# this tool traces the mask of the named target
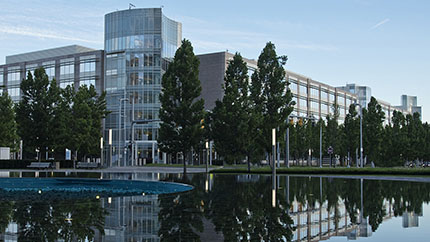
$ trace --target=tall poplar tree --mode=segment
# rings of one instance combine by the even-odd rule
[[[285,80],[285,71],[283,67],[287,60],[287,56],[277,56],[274,43],[268,42],[259,57],[257,65],[258,69],[252,74],[251,89],[251,97],[255,110],[262,116],[260,125],[261,133],[260,141],[263,148],[269,153],[271,153],[272,128],[275,128],[285,132],[286,126],[286,122],[288,115],[292,112],[294,103],[292,100],[292,96],[291,91],[287,88],[289,84],[287,80]],[[283,132],[277,132],[277,140],[284,138]]]
[[[190,41],[184,39],[180,48],[176,51],[174,59],[169,65],[167,70],[162,79],[162,91],[160,95],[161,108],[160,111],[160,118],[162,122],[160,125],[158,140],[161,150],[165,152],[173,154],[182,152],[184,156],[184,173],[186,173],[186,162],[189,157],[187,154],[203,140],[203,131],[201,123],[204,117],[204,99],[198,99],[201,93],[201,84],[198,78],[199,70],[199,61],[193,52],[193,48]]]
[[[213,122],[212,131],[216,149],[220,156],[224,157],[225,160],[236,163],[244,159],[246,155],[247,146],[250,142],[248,130],[250,116],[249,95],[248,96],[249,84],[248,69],[240,54],[236,53],[232,60],[230,61],[225,75],[223,88],[224,90],[224,95],[222,100],[216,101],[216,105],[213,111],[212,118]]]
[[[349,108],[348,114],[346,115],[344,123],[344,130],[343,134],[344,138],[344,145],[346,153],[349,154],[349,157],[355,157],[356,151],[357,153],[359,148],[360,130],[360,118],[358,113],[356,110],[356,105],[352,104],[351,104]]]
[[[363,131],[364,155],[367,156],[367,162],[374,162],[378,165],[382,165],[381,163],[383,158],[382,155],[382,148],[381,144],[383,140],[383,124],[385,117],[385,115],[377,101],[374,97],[372,97],[368,105],[367,109],[363,109]]]
[[[0,96],[0,147],[11,147],[13,151],[17,148],[18,140],[17,133],[17,126],[15,120],[15,113],[12,100],[7,92],[3,92]]]
[[[18,133],[23,141],[25,154],[28,157],[35,157],[27,154],[35,154],[35,148],[43,152],[50,150],[52,146],[53,133],[51,131],[51,124],[53,117],[54,103],[55,103],[53,91],[55,89],[48,87],[57,85],[55,79],[50,82],[42,66],[34,71],[34,77],[29,71],[27,78],[22,81],[20,86],[22,94],[21,101],[18,103],[16,111],[16,119],[18,126]]]
[[[71,113],[73,117],[71,124],[71,137],[69,137],[69,147],[77,153],[75,154],[88,155],[98,155],[100,151],[99,149],[100,145],[100,139],[102,135],[101,131],[102,129],[102,119],[107,115],[106,106],[105,95],[104,91],[100,96],[98,96],[95,88],[92,84],[89,88],[85,85],[79,87],[77,92],[73,96],[73,105],[71,109]],[[76,155],[75,159],[77,159]]]

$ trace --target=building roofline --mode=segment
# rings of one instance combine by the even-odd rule
[[[58,56],[69,55],[90,52],[97,51],[97,49],[86,47],[79,45],[67,45],[69,46],[64,46],[35,51],[18,54],[6,56],[5,60],[5,64],[11,64],[23,62],[31,62],[35,60],[50,58]]]

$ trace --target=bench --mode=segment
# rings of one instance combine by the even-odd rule
[[[93,162],[78,162],[76,166],[78,168],[90,168],[88,169],[95,168],[93,169],[98,168],[99,168],[99,163]]]
[[[52,164],[49,162],[31,162],[31,164],[26,167],[28,168],[32,168],[43,169],[47,169],[52,168]]]

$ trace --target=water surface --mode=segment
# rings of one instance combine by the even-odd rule
[[[196,188],[189,192],[155,195],[126,196],[121,194],[95,197],[81,197],[70,199],[38,199],[34,197],[30,200],[15,199],[6,197],[0,198],[0,241],[73,241],[78,240],[101,241],[345,241],[350,240],[373,241],[428,241],[430,233],[427,229],[430,225],[430,183],[399,181],[317,177],[277,176],[274,190],[271,176],[247,175],[216,175],[196,174],[185,177],[179,174],[153,174],[149,173],[117,174],[101,174],[95,173],[91,176],[105,179],[174,181],[192,185]],[[46,174],[46,176],[66,176],[63,174]]]

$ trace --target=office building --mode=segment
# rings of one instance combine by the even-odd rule
[[[289,87],[292,93],[295,103],[294,110],[292,114],[294,116],[307,117],[312,116],[317,119],[324,118],[329,114],[333,115],[334,111],[333,107],[336,102],[339,108],[339,122],[343,121],[348,110],[350,104],[358,100],[356,95],[340,88],[336,88],[302,75],[286,70],[286,78],[290,83]],[[214,109],[216,100],[221,100],[224,94],[223,87],[225,72],[228,66],[228,62],[233,59],[233,54],[226,52],[208,53],[196,56],[200,59],[199,77],[202,87],[202,92],[201,96],[205,101],[205,109]],[[243,58],[248,67],[249,71],[249,78],[257,68],[257,60]]]
[[[417,96],[413,96],[403,95],[401,97],[401,106],[398,107],[400,108],[407,111],[408,113],[412,114],[416,112],[420,114],[420,119],[422,116],[422,107],[417,105]]]
[[[222,52],[211,53],[205,54],[197,55],[200,61],[199,72],[199,78],[201,82],[202,90],[200,98],[203,98],[205,101],[205,110],[212,110],[215,106],[215,102],[222,99],[224,95],[224,91],[223,88],[225,73],[227,69],[229,61],[233,60],[234,54],[224,51]],[[254,60],[243,58],[244,61],[247,65],[249,78],[252,74],[257,68],[257,62]]]
[[[105,120],[104,137],[108,140],[109,129],[112,129],[113,139],[113,150],[105,153],[110,153],[108,161],[110,166],[140,165],[149,162],[158,162],[160,156],[157,148],[158,122],[150,122],[146,124],[136,124],[132,135],[132,120],[159,120],[158,116],[161,105],[159,101],[159,95],[161,91],[161,78],[168,64],[173,58],[182,38],[181,24],[164,16],[161,8],[149,8],[147,9],[131,9],[113,12],[105,15],[105,36],[104,40],[105,50],[105,84],[107,108],[110,113]],[[136,162],[132,164],[131,152],[124,148],[133,140],[133,134],[135,143],[133,148]]]
[[[100,94],[104,89],[104,50],[97,50],[77,45],[73,45],[63,47],[56,48],[32,52],[14,55],[6,57],[6,64],[0,66],[0,86],[4,86],[3,91],[7,91],[14,102],[18,102],[21,97],[20,85],[22,80],[26,78],[29,71],[34,75],[34,70],[40,67],[44,67],[45,71],[48,76],[49,80],[56,79],[59,86],[63,88],[74,83],[75,89],[82,85],[94,85]]]
[[[346,84],[346,86],[337,87],[339,88],[349,92],[357,95],[357,99],[359,104],[363,107],[367,107],[367,105],[370,101],[372,95],[371,88],[367,86],[361,86],[354,84]]]
[[[380,104],[383,112],[385,113],[385,117],[384,124],[388,125],[391,121],[393,112],[396,111],[403,113],[404,115],[411,114],[415,112],[419,112],[421,116],[421,107],[417,105],[417,97],[413,96],[401,95],[401,106],[396,106],[389,103],[380,99],[377,99],[378,104]],[[365,109],[369,103],[372,96],[371,88],[367,86],[360,86],[356,84],[347,84],[338,88],[349,92],[357,95],[358,103]]]

